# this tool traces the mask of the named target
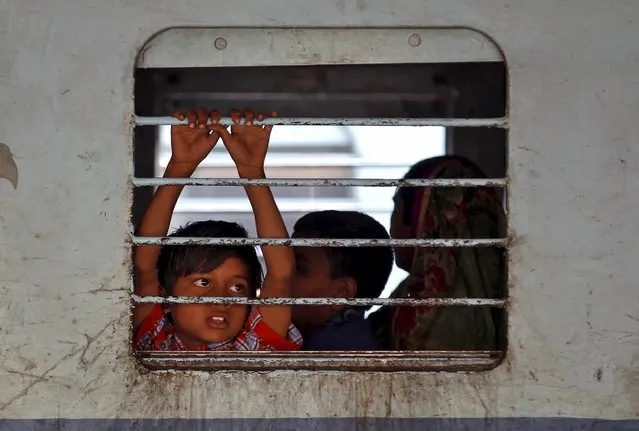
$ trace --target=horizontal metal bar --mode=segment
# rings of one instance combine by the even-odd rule
[[[268,125],[322,125],[345,126],[430,126],[453,127],[490,127],[507,128],[507,120],[503,118],[475,119],[439,118],[320,118],[314,118],[310,117],[304,118],[283,117],[279,118],[270,118],[260,122],[255,121],[255,124]],[[149,126],[172,125],[188,124],[187,120],[181,121],[173,117],[146,117],[133,115],[133,124],[140,126]],[[228,117],[224,117],[220,119],[220,123],[226,125],[232,125],[232,120]]]
[[[293,246],[322,247],[385,247],[389,246],[396,247],[468,247],[491,246],[506,246],[507,238],[489,239],[392,239],[388,240],[376,239],[331,239],[299,238],[222,238],[200,237],[148,237],[132,236],[132,243],[138,245],[218,245],[222,246],[231,245],[270,245]]]
[[[235,304],[258,305],[337,305],[360,306],[372,306],[376,305],[387,306],[427,306],[431,307],[442,306],[476,306],[502,308],[506,307],[507,299],[463,298],[430,298],[424,299],[402,298],[271,298],[211,297],[173,297],[148,296],[130,295],[135,303],[170,304]]]
[[[503,359],[504,351],[359,351],[355,352],[343,351],[303,351],[287,353],[275,351],[227,352],[215,351],[173,352],[137,351],[136,358],[144,366],[153,370],[212,371],[223,370],[270,371],[286,369],[316,371],[326,370],[335,371],[377,371],[386,372],[409,371],[447,371],[451,372],[468,371],[485,371],[496,367]]]
[[[195,186],[243,186],[252,185],[282,187],[386,187],[500,187],[506,186],[507,182],[506,178],[494,179],[403,179],[396,180],[388,179],[249,179],[227,178],[141,178],[133,177],[132,182],[135,187],[146,186],[176,185]]]

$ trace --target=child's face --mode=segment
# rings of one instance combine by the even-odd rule
[[[198,304],[172,304],[171,309],[173,321],[178,337],[191,349],[202,347],[214,342],[223,342],[234,338],[242,329],[246,319],[248,311],[248,305]],[[197,273],[179,277],[172,289],[172,296],[192,296],[245,297],[252,296],[249,281],[249,268],[241,259],[230,257],[213,271],[206,273]]]
[[[332,279],[330,263],[324,250],[316,247],[295,247],[296,267],[296,276],[292,288],[292,296],[312,298],[325,297],[341,297],[350,296],[344,290],[344,280],[340,278]],[[316,306],[296,305],[292,307],[292,321],[300,330],[304,331],[322,325],[341,309],[341,306],[329,305]]]

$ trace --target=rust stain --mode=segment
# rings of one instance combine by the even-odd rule
[[[502,360],[504,353],[500,351],[395,351],[373,352],[300,352],[290,353],[257,351],[253,352],[165,352],[142,351],[134,353],[139,365],[151,371],[169,370],[176,371],[259,371],[267,372],[281,370],[333,371],[372,371],[385,372],[412,371],[447,371],[451,372],[472,371],[487,371],[496,367]]]
[[[254,305],[336,305],[363,306],[384,305],[401,306],[476,306],[508,308],[508,300],[504,299],[470,298],[426,298],[422,299],[408,298],[306,298],[280,297],[258,298],[236,297],[202,297],[172,296],[168,297],[156,296],[144,296],[132,295],[133,301],[137,303],[168,304],[231,304]]]
[[[346,187],[350,186],[359,187],[457,187],[504,187],[507,179],[400,179],[396,180],[376,179],[252,179],[224,178],[133,178],[132,181],[135,187],[150,186],[173,185],[208,186],[243,186],[252,185],[256,186],[315,187]]]
[[[280,117],[276,118],[269,118],[262,121],[256,121],[255,124],[266,125],[295,125],[300,126],[304,125],[360,126],[425,126],[448,127],[482,127],[507,129],[509,125],[506,117],[494,118],[397,118],[376,117],[360,118],[345,118],[329,117],[325,118],[313,117]],[[170,125],[187,124],[188,120],[178,120],[173,117],[150,117],[133,115],[133,120],[136,126],[149,126]],[[232,125],[232,119],[228,117],[223,117],[219,119],[220,124]]]
[[[509,245],[509,238],[483,239],[360,239],[292,238],[239,238],[185,237],[144,237],[132,236],[132,242],[137,245],[189,245],[252,246],[261,245],[320,247],[457,247],[503,247]]]

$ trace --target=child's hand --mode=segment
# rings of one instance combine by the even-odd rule
[[[207,121],[209,117],[206,109],[202,108],[196,110],[188,110],[186,117],[180,112],[176,112],[173,116],[181,121],[188,117],[189,124],[185,125],[171,126],[171,163],[188,169],[194,171],[197,167],[206,157],[214,147],[219,138],[219,134],[212,131],[207,125]],[[220,114],[215,111],[210,114],[211,122],[217,122]]]
[[[240,177],[245,178],[264,177],[264,162],[269,142],[271,131],[273,126],[267,126],[253,125],[254,116],[252,110],[248,109],[245,112],[245,117],[244,124],[241,124],[241,115],[239,111],[232,111],[231,116],[233,123],[230,134],[224,126],[217,124],[217,119],[212,119],[213,124],[210,128],[221,136],[224,144],[236,165]],[[267,117],[261,112],[257,117],[258,122],[263,120]],[[277,113],[273,112],[270,116],[275,117]],[[215,118],[219,118],[218,114]]]

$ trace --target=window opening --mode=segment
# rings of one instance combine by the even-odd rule
[[[348,179],[400,178],[416,160],[445,155],[445,129],[440,127],[382,126],[279,126],[273,129],[268,156],[267,178]],[[306,212],[323,210],[328,208],[361,211],[372,216],[389,231],[395,189],[391,187],[310,187],[274,187],[273,191],[289,232],[293,231],[294,223]],[[170,232],[190,222],[212,219],[233,220],[248,228],[250,236],[257,236],[251,208],[242,187],[210,187],[188,186],[183,190],[171,221]],[[217,145],[191,178],[222,178],[237,177],[236,167],[223,147]],[[158,126],[155,177],[162,177],[170,157],[170,126]],[[387,287],[381,296],[386,298],[409,273],[394,265]],[[374,311],[380,306],[374,306],[367,313]]]
[[[296,220],[306,213],[326,209],[345,209],[366,212],[388,229],[397,186],[442,188],[465,187],[465,191],[484,186],[505,190],[506,149],[505,68],[503,63],[454,63],[448,64],[410,64],[346,66],[140,69],[136,72],[135,192],[132,223],[135,227],[156,186],[169,183],[186,185],[173,215],[170,231],[187,222],[214,218],[235,221],[246,227],[251,237],[242,244],[287,243],[292,241],[257,239],[252,213],[242,186],[248,181],[239,179],[225,147],[219,143],[190,179],[161,179],[170,154],[170,125],[177,122],[166,115],[174,111],[202,106],[222,112],[250,105],[257,112],[275,110],[284,117],[276,118],[266,163],[267,180],[290,233]],[[408,273],[395,266],[380,298],[333,299],[333,304],[374,306],[366,312],[368,316],[382,306],[491,307],[498,330],[495,348],[488,351],[439,350],[358,352],[178,352],[138,352],[138,358],[148,368],[207,369],[272,369],[285,368],[363,370],[477,370],[495,367],[505,350],[505,308],[507,301],[505,284],[494,298],[463,298],[447,297],[388,299]],[[442,178],[399,180],[414,162],[446,154],[466,156],[492,175],[488,178]],[[475,238],[419,238],[387,241],[392,246],[503,248],[506,244],[504,225],[501,236]],[[235,244],[237,240],[134,237],[133,244]],[[347,247],[379,246],[375,240],[295,239],[293,245]],[[155,298],[132,296],[135,303],[239,302],[237,298]],[[320,304],[324,299],[255,298],[239,300],[246,304]],[[486,130],[493,135],[473,143],[473,135],[482,137]],[[269,77],[249,86],[256,75]],[[505,253],[499,266],[505,271]]]

